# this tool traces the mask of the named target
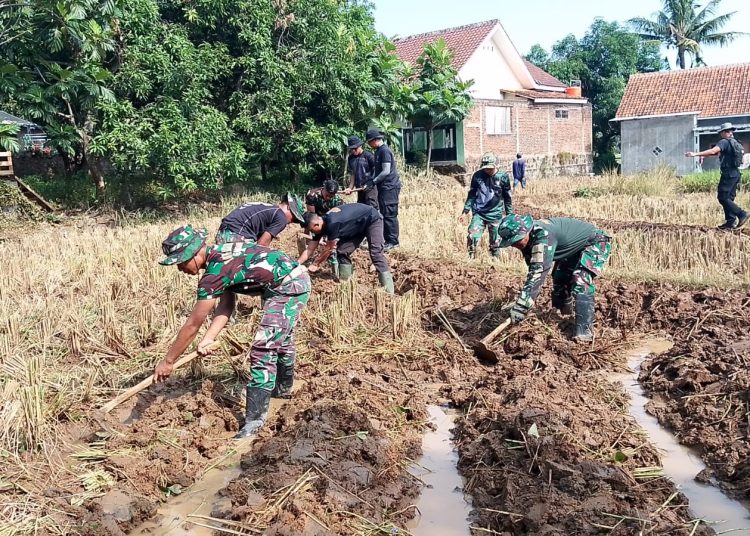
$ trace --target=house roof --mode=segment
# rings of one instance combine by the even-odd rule
[[[524,60],[525,65],[538,85],[551,87],[566,88],[566,84],[532,63],[526,60]]]
[[[615,118],[620,119],[688,113],[697,113],[704,118],[744,115],[750,115],[750,63],[738,64],[631,75]]]
[[[564,92],[558,91],[527,90],[526,90],[514,92],[516,95],[534,100],[541,99],[570,100],[575,101],[585,101],[586,99],[581,96],[570,95]]]
[[[35,125],[34,123],[18,117],[12,115],[5,112],[0,111],[0,123],[11,123],[16,124],[22,126],[31,126]]]
[[[458,71],[464,66],[470,57],[492,30],[500,22],[494,19],[486,21],[400,38],[393,40],[396,47],[396,55],[404,62],[413,65],[423,50],[425,44],[433,43],[442,38],[454,55],[453,62],[453,67]]]

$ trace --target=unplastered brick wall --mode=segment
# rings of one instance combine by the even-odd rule
[[[477,100],[471,114],[464,121],[464,137],[466,164],[469,169],[476,168],[483,152],[492,152],[499,156],[502,169],[508,169],[517,152],[521,152],[527,161],[527,170],[530,175],[562,175],[589,174],[592,168],[592,121],[590,104],[535,104],[527,99],[508,99],[504,100]],[[508,112],[502,112],[502,120],[498,121],[497,108],[509,108]],[[493,129],[504,133],[493,134]]]

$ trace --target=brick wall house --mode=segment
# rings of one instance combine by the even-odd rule
[[[441,125],[434,133],[432,161],[437,166],[454,164],[474,170],[483,152],[494,152],[500,159],[505,170],[518,152],[524,154],[530,174],[588,174],[592,168],[592,123],[591,104],[575,89],[569,90],[565,84],[523,59],[517,51],[499,21],[493,20],[464,26],[396,39],[396,53],[401,60],[414,65],[425,44],[443,39],[454,54],[453,62],[461,80],[474,80],[471,91],[475,104],[469,116],[457,124]],[[408,157],[426,149],[426,134],[418,125],[409,125],[404,130],[404,149]]]

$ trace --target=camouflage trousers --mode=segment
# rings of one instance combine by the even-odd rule
[[[290,278],[274,289],[266,292],[262,297],[263,313],[249,353],[250,367],[250,378],[249,387],[271,391],[276,384],[277,362],[289,367],[293,366],[296,358],[296,348],[294,338],[294,330],[301,313],[307,304],[311,288],[311,280],[305,269],[301,274]]]
[[[240,242],[254,242],[254,240],[251,240],[239,234],[233,232],[229,230],[219,230],[215,236],[215,243],[218,245],[227,243]]]
[[[553,293],[557,292],[565,296],[576,295],[584,295],[595,296],[595,278],[600,276],[603,272],[607,261],[610,255],[612,247],[609,237],[602,231],[598,230],[591,243],[579,253],[570,257],[561,260],[556,263],[553,270]]]
[[[474,213],[470,222],[467,235],[467,247],[469,256],[473,258],[475,256],[477,247],[486,228],[489,234],[489,248],[491,255],[498,256],[501,250],[499,246],[500,245],[499,228],[503,215],[502,210],[498,211],[493,211],[487,214],[482,214]]]

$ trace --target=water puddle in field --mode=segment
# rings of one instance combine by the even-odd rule
[[[432,406],[427,407],[431,422],[436,429],[425,434],[422,445],[423,454],[418,463],[410,468],[410,472],[426,484],[416,504],[418,510],[414,519],[406,527],[413,536],[470,536],[468,517],[472,509],[463,492],[464,482],[458,471],[458,454],[452,441],[451,432],[458,412],[445,406]]]
[[[750,535],[750,503],[746,504],[729,498],[717,487],[695,481],[695,476],[707,467],[694,450],[680,444],[672,433],[661,426],[656,417],[646,413],[645,405],[650,400],[638,381],[641,363],[650,355],[662,353],[672,348],[672,343],[662,339],[646,340],[642,345],[628,354],[628,366],[634,372],[617,375],[614,380],[621,382],[630,396],[630,413],[642,429],[646,432],[651,443],[659,450],[664,473],[689,500],[690,510],[698,518],[705,519],[718,534],[730,533],[734,535]]]
[[[210,519],[211,514],[215,507],[229,500],[218,493],[241,474],[240,462],[243,455],[251,450],[253,438],[235,440],[230,437],[226,442],[232,448],[224,458],[217,460],[216,466],[207,471],[202,477],[180,495],[170,499],[159,508],[155,516],[129,532],[129,536],[213,536],[219,528],[223,528]],[[271,399],[269,410],[269,422],[287,400]],[[297,381],[294,387],[296,392],[304,382]]]

